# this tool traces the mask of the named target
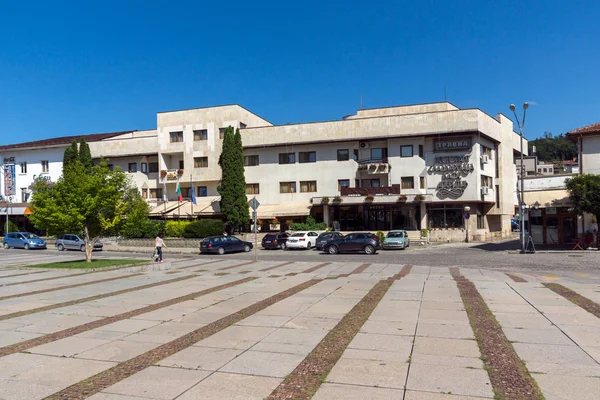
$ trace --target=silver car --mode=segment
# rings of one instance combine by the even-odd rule
[[[71,234],[66,234],[58,237],[55,243],[55,247],[60,251],[69,250],[74,250],[85,251],[86,246],[84,240],[77,235]],[[100,251],[104,248],[102,242],[98,241],[94,245],[93,251],[94,250]]]

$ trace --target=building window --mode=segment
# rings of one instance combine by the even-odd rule
[[[337,161],[348,161],[349,159],[349,150],[347,149],[338,149],[337,152]]]
[[[147,172],[148,174],[148,164],[146,163],[141,163],[141,172],[146,174]]]
[[[420,178],[419,176],[420,188],[421,189],[425,189],[425,177],[421,176]]]
[[[27,188],[21,188],[21,192],[22,202],[27,202],[29,198],[29,194]]]
[[[546,173],[548,172],[548,169],[547,168],[543,168],[543,172]]]
[[[207,140],[208,138],[208,131],[205,129],[201,130],[194,130],[193,133],[193,139],[194,141],[198,141]]]
[[[148,172],[151,173],[157,173],[159,170],[159,163],[157,162],[150,162],[149,164],[149,168]]]
[[[296,191],[296,182],[280,182],[280,193],[295,193]]]
[[[27,162],[22,162],[18,165],[20,165],[21,174],[26,174],[27,172]]]
[[[250,155],[248,156],[244,156],[244,166],[258,166],[259,164],[259,155]]]
[[[112,164],[108,164],[107,166],[110,171],[114,171],[114,165]]]
[[[437,208],[430,209],[428,213],[429,217],[429,226],[432,228],[459,228],[464,226],[463,213],[463,208],[451,208],[451,205],[444,205]]]
[[[170,132],[170,142],[173,143],[179,142],[183,142],[183,132],[181,131],[177,132]]]
[[[341,192],[343,186],[344,187],[350,187],[350,180],[348,179],[344,179],[342,180],[338,180],[338,191]]]
[[[243,129],[247,127],[247,124],[246,124],[242,122],[239,123],[240,129]]]
[[[414,177],[401,177],[401,189],[414,189]]]
[[[194,168],[207,168],[208,166],[208,157],[195,157],[194,160]]]
[[[353,152],[353,159],[354,161],[358,161],[359,157],[359,151],[358,149],[354,149]]]
[[[279,153],[279,164],[294,164],[295,162],[295,153]]]
[[[488,176],[482,175],[481,178],[481,186],[491,188],[492,186],[492,178]]]
[[[179,169],[184,169],[184,160],[179,160]]]
[[[300,192],[316,192],[317,190],[317,182],[315,181],[301,181],[300,184]]]
[[[377,178],[373,179],[363,179],[362,182],[362,187],[365,188],[371,188],[380,187],[380,180]]]
[[[481,151],[481,155],[486,155],[489,157],[487,158],[492,158],[492,152],[491,148],[481,145],[480,144]]]
[[[500,194],[499,185],[496,185],[495,188],[496,203],[496,207],[499,208],[501,207],[500,202]]]
[[[42,171],[44,173],[48,173],[49,171],[49,161],[47,160],[43,160],[41,161]]]
[[[495,177],[497,178],[501,177],[499,175],[499,163],[498,150],[498,146],[495,146],[494,148],[495,158],[494,156],[495,164]]]
[[[219,139],[224,139],[224,135],[227,128],[219,128]]]
[[[359,179],[355,179],[355,186],[353,187],[358,188],[362,187],[360,185],[360,181]]]
[[[197,193],[198,197],[206,197],[208,196],[207,191],[207,187],[205,186],[199,186],[197,190]]]
[[[299,163],[312,163],[316,162],[316,153],[315,151],[311,151],[309,152],[299,152]]]
[[[405,157],[403,158],[409,157],[413,157],[413,146],[411,145],[402,145],[400,148],[401,157]]]
[[[253,183],[249,184],[246,184],[246,194],[252,194],[256,195],[259,194],[259,184],[257,183]]]
[[[150,194],[150,198],[157,199],[162,199],[163,195],[162,194],[162,189],[158,188],[156,189],[149,189]]]
[[[424,147],[423,145],[419,145],[419,156],[420,158],[424,158]]]
[[[128,172],[133,173],[137,172],[137,163],[128,163]]]
[[[388,154],[387,153],[387,148],[372,148],[371,151],[371,161],[387,161]]]
[[[485,229],[485,223],[484,216],[480,214],[478,214],[477,217],[477,229]]]

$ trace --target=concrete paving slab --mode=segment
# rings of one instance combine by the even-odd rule
[[[282,316],[260,315],[253,315],[237,323],[236,325],[243,326],[251,326],[274,327],[280,327],[287,323],[292,317],[286,316]]]
[[[488,376],[487,371],[479,369],[458,368],[454,367],[429,365],[430,364],[413,364],[411,367],[406,388],[410,390],[440,393],[448,393],[465,396],[470,396],[488,398],[493,398],[494,394]]]
[[[404,354],[407,358],[411,351],[413,341],[412,337],[393,335],[370,334],[366,333],[358,333],[351,342],[348,347],[349,348],[356,349],[386,351],[396,352]]]
[[[484,369],[483,363],[480,358],[470,357],[449,356],[439,355],[431,355],[427,354],[413,353],[411,359],[411,363],[446,366],[453,367]]]
[[[347,359],[342,357],[335,365],[327,377],[327,382],[331,383],[352,384],[364,386],[369,386],[389,388],[403,389],[408,371],[408,362],[356,359]]]
[[[533,374],[543,374],[573,376],[593,377],[600,378],[600,365],[592,366],[583,366],[572,364],[545,363],[539,362],[531,361],[526,363],[528,370]]]
[[[596,400],[600,398],[600,386],[598,378],[581,377],[571,376],[560,376],[547,374],[549,375],[535,375],[535,379],[541,389],[547,400]]]
[[[86,338],[93,339],[108,340],[110,341],[117,340],[129,335],[131,333],[124,332],[106,331],[93,329],[89,331],[83,332],[72,337]]]
[[[2,331],[0,334],[0,347],[8,346],[17,343],[38,337],[44,335],[40,333],[35,333],[16,331]]]
[[[334,328],[339,322],[339,318],[310,317],[301,315],[290,320],[290,321],[283,325],[284,328],[297,329],[317,330],[320,329],[330,330]]]
[[[346,359],[371,360],[378,361],[386,361],[403,362],[407,363],[409,359],[404,352],[379,351],[375,350],[370,350],[354,349],[348,348],[343,353],[342,357]]]
[[[528,362],[554,363],[563,365],[568,364],[574,364],[584,366],[593,366],[597,365],[596,361],[575,345],[564,346],[560,345],[536,344],[524,343],[514,343],[513,346],[517,352],[520,358]]]
[[[304,345],[298,344],[278,343],[266,342],[262,341],[251,347],[251,350],[256,351],[269,352],[278,353],[282,353],[297,354],[305,356],[309,354],[313,350],[314,346]]]
[[[360,330],[360,332],[367,333],[381,334],[394,335],[401,335],[410,336],[414,335],[416,327],[416,322],[406,322],[382,321],[368,320],[363,325]]]
[[[70,357],[74,355],[100,346],[109,342],[109,340],[92,339],[88,338],[69,337],[69,338],[62,339],[49,343],[31,348],[29,352],[38,354],[42,354],[63,357]]]
[[[196,347],[192,346],[177,353],[159,362],[157,365],[167,367],[193,369],[199,369],[209,371],[216,371],[241,354],[244,350],[238,350],[222,348]]]
[[[304,356],[296,354],[262,352],[249,350],[227,364],[218,371],[225,372],[254,375],[283,378],[293,371],[304,358]]]
[[[60,315],[49,313],[39,313],[17,318],[10,321],[16,321],[22,318],[28,318],[34,320],[31,324],[19,329],[19,331],[24,332],[47,334],[80,325],[97,320],[99,317],[93,317],[73,315]]]
[[[570,314],[545,313],[544,315],[549,319],[555,324],[560,325],[565,324],[572,325],[576,325],[580,326],[585,325],[589,326],[600,327],[600,319],[586,312],[574,312]]]
[[[420,392],[411,390],[407,390],[404,400],[480,400],[483,398],[479,397],[463,396],[451,394],[446,394],[426,392]]]
[[[2,379],[0,382],[0,399],[13,400],[35,400],[42,399],[61,390],[62,388],[58,386],[52,386],[39,384],[32,382],[25,384],[22,382],[11,380],[6,380]]]
[[[235,325],[227,328],[220,332],[194,344],[194,346],[223,348],[236,349],[247,349],[255,344],[274,331],[276,328],[266,327],[235,326]]]
[[[123,338],[123,340],[130,341],[148,342],[157,343],[166,343],[204,326],[206,324],[197,324],[178,322],[170,321],[172,322],[166,322]]]
[[[494,315],[502,327],[502,328],[545,329],[554,329],[551,323],[539,313],[528,313],[530,314],[522,313],[494,313]]]
[[[474,339],[474,334],[470,326],[471,325],[452,324],[423,323],[419,321],[417,328],[417,336],[442,338],[461,339]]]
[[[577,331],[573,331],[569,330],[568,333],[569,337],[579,345],[587,347],[588,346],[596,347],[600,346],[600,336],[596,333],[585,332]]]
[[[216,372],[202,381],[177,399],[178,400],[196,400],[200,399],[205,400],[262,400],[268,396],[279,384],[282,379],[266,377]]]
[[[120,321],[114,323],[103,326],[97,329],[98,330],[115,332],[119,332],[134,333],[151,328],[160,324],[160,321],[149,321],[137,319],[128,319]]]
[[[526,329],[504,328],[503,330],[507,338],[512,342],[529,343],[545,344],[568,345],[573,345],[573,342],[563,333],[558,329],[555,326],[554,329]]]
[[[421,310],[445,310],[460,311],[464,311],[464,306],[462,300],[451,302],[453,301],[423,301],[421,304]]]
[[[310,346],[314,347],[326,336],[328,332],[324,330],[309,330],[295,329],[279,328],[264,338],[261,342],[268,343],[277,343]]]
[[[380,388],[328,383],[324,383],[319,389],[312,399],[315,400],[363,400],[367,399],[372,400],[403,400],[403,390]]]
[[[108,393],[104,393],[100,392],[88,398],[87,400],[142,400],[151,399],[147,397],[133,396],[121,395]]]
[[[472,357],[476,358],[481,356],[476,340],[451,339],[441,338],[417,337],[416,336],[413,354],[423,354],[447,356],[468,357]]]
[[[103,390],[104,393],[109,393],[133,396],[139,396],[148,397],[154,399],[169,400],[173,399],[195,385],[211,373],[207,371],[190,370],[174,368],[168,368],[152,366],[141,371]]]
[[[157,343],[115,340],[87,351],[81,352],[75,358],[121,362],[128,360],[157,347]]]

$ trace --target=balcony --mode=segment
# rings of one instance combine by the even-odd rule
[[[183,169],[169,169],[167,170],[162,170],[161,169],[160,174],[162,181],[174,181],[178,179],[183,175],[184,171]]]
[[[359,188],[342,187],[340,192],[341,196],[355,196],[355,197],[371,195],[374,196],[385,196],[400,195],[400,185],[391,185],[393,186],[381,187]]]
[[[358,165],[358,171],[365,171],[369,174],[374,174],[389,173],[390,169],[390,165],[389,165],[387,157],[383,157],[379,158],[374,158],[359,160],[357,161]]]

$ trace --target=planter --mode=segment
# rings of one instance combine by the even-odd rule
[[[167,175],[167,171],[165,170],[161,170],[160,172],[160,176],[163,178]]]
[[[279,231],[280,229],[280,224],[270,224],[269,226],[271,231]]]

